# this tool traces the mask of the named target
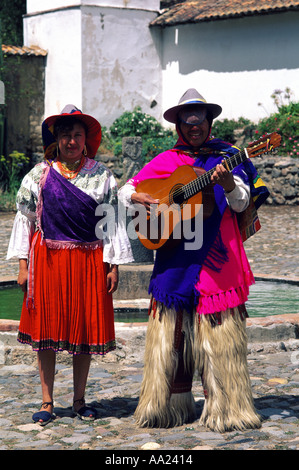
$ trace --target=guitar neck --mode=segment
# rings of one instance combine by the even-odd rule
[[[211,179],[212,175],[216,169],[216,166],[198,177],[194,180],[185,185],[181,189],[184,196],[184,200],[188,200],[191,197],[200,192],[207,186],[211,183]],[[225,160],[228,167],[231,172],[235,167],[236,167],[248,159],[248,154],[245,148],[236,154],[226,159]]]

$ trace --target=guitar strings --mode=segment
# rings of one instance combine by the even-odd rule
[[[194,190],[198,192],[210,183],[210,178],[214,172],[216,168],[212,168],[195,179],[183,186],[186,189],[179,188],[175,190],[172,194],[173,197],[189,194],[190,192],[190,198]],[[235,166],[231,165],[231,170],[236,166],[242,162],[245,155],[247,159],[244,149],[236,154],[226,159],[228,165],[232,164],[233,160],[235,160]],[[159,205],[168,203],[169,199],[167,196],[159,200]],[[161,213],[169,208],[167,207],[162,210],[158,211]],[[237,161],[238,158],[240,158],[240,162]],[[202,181],[204,184],[202,187]]]

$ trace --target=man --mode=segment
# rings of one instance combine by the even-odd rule
[[[195,89],[188,89],[177,105],[164,112],[164,119],[176,124],[178,140],[174,148],[159,155],[150,162],[120,190],[120,198],[128,207],[132,204],[141,204],[150,211],[151,204],[159,202],[153,195],[136,190],[138,185],[149,178],[166,179],[182,166],[200,167],[208,172],[213,189],[208,198],[212,200],[213,211],[203,222],[203,244],[196,250],[187,250],[183,238],[179,244],[169,248],[158,248],[149,288],[152,297],[146,344],[144,374],[139,402],[135,415],[139,426],[164,427],[179,425],[195,420],[196,415],[195,405],[191,390],[193,374],[197,370],[201,376],[206,401],[199,423],[219,432],[260,427],[260,419],[254,408],[247,363],[247,343],[245,331],[246,305],[250,286],[254,280],[243,246],[238,223],[237,215],[250,213],[264,202],[269,193],[261,181],[254,186],[257,176],[253,165],[248,161],[229,171],[224,159],[237,153],[238,149],[227,143],[210,136],[213,120],[223,111],[219,105],[207,102]],[[256,202],[254,209],[252,199]]]

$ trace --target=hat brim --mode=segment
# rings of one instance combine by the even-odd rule
[[[184,108],[199,106],[198,107],[206,108],[211,115],[214,120],[217,117],[221,114],[222,110],[221,106],[217,105],[217,104],[194,101],[193,102],[183,103],[168,109],[163,115],[164,119],[172,123],[177,123],[177,118],[178,112]]]
[[[45,124],[53,135],[53,127],[56,121],[61,118],[65,117],[72,118],[82,121],[86,126],[88,130],[86,140],[87,158],[94,158],[100,145],[102,136],[101,127],[100,123],[96,119],[89,115],[78,112],[74,112],[72,113],[64,113],[57,115],[53,115],[45,119],[43,123],[43,127]]]

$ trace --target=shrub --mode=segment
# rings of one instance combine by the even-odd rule
[[[23,153],[17,151],[13,151],[7,158],[3,156],[0,157],[0,186],[2,191],[11,193],[15,195],[19,188],[22,180],[25,175],[29,169],[29,158]]]
[[[163,129],[160,123],[153,117],[149,115],[142,112],[140,107],[136,107],[133,112],[127,112],[123,113],[120,117],[116,119],[110,128],[111,135],[115,138],[120,136],[124,137],[129,136],[144,136],[146,135],[151,136],[158,135]]]
[[[176,141],[176,139],[172,131],[164,129],[160,123],[153,117],[148,114],[142,112],[140,107],[136,107],[133,112],[125,112],[120,117],[115,120],[109,130],[111,138],[113,142],[114,155],[121,155],[122,151],[122,138],[130,136],[138,136],[142,137],[142,155],[145,162],[150,161],[153,157],[167,149],[173,147]]]
[[[272,97],[277,107],[277,112],[267,117],[260,120],[255,131],[255,137],[258,138],[268,133],[277,132],[282,136],[282,144],[278,151],[282,155],[287,155],[293,157],[299,157],[299,102],[291,102],[291,92],[287,87],[284,92],[277,90],[273,93]],[[289,102],[285,102],[286,99]]]
[[[212,135],[225,141],[234,144],[237,140],[235,133],[236,129],[244,128],[254,126],[249,120],[241,117],[237,120],[224,118],[223,120],[218,120],[213,123],[212,130]],[[251,132],[248,133],[251,134]]]
[[[113,139],[112,139],[108,129],[104,126],[102,126],[102,130],[101,128],[102,134],[101,143],[99,148],[99,152],[102,154],[108,154],[113,153],[114,149]]]
[[[143,141],[143,148],[142,152],[145,162],[147,162],[154,158],[157,155],[169,149],[173,148],[177,140],[177,139],[171,131],[169,134],[165,133],[164,137],[149,137]]]

